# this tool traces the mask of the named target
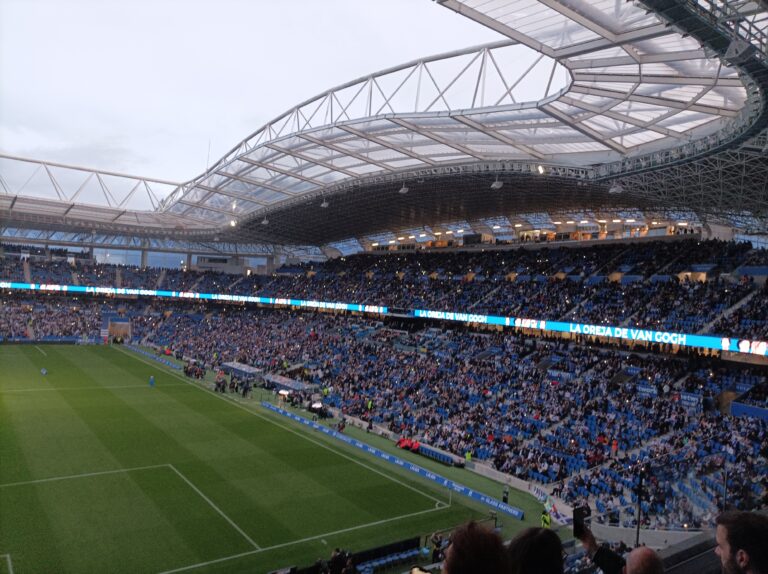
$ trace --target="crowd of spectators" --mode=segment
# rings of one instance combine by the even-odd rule
[[[705,328],[709,333],[755,339],[768,338],[768,288],[757,288],[754,278],[738,275],[745,263],[765,260],[761,250],[753,250],[745,243],[683,239],[675,241],[654,241],[635,245],[611,244],[580,248],[566,247],[506,250],[422,252],[394,254],[361,254],[320,263],[287,266],[270,276],[240,276],[210,271],[142,269],[136,267],[99,264],[78,259],[72,267],[68,262],[35,260],[29,263],[33,282],[77,282],[82,285],[157,288],[178,291],[211,292],[385,305],[393,309],[424,309],[471,312],[545,320],[567,320],[580,323],[630,326],[658,330],[696,333]],[[0,279],[24,280],[23,263],[9,255],[0,259]],[[738,306],[742,300],[747,303],[717,322],[727,309]]]
[[[723,459],[734,465],[729,490],[746,507],[765,496],[768,486],[758,478],[766,475],[765,455],[756,445],[765,443],[765,423],[702,411],[704,403],[686,404],[681,398],[697,373],[714,380],[721,391],[743,383],[758,384],[761,377],[748,370],[725,367],[700,368],[702,360],[638,354],[580,346],[564,341],[546,341],[499,333],[488,334],[430,329],[410,333],[366,320],[319,314],[227,310],[220,313],[172,315],[160,323],[152,340],[211,366],[231,359],[317,384],[326,403],[344,413],[386,427],[396,436],[407,436],[456,455],[483,461],[510,475],[552,485],[567,502],[590,501],[606,519],[632,525],[634,504],[633,495],[638,464],[675,453],[676,475],[662,474],[663,466],[648,479],[655,489],[644,503],[648,524],[659,526],[699,525],[711,521],[718,507],[716,487]],[[699,457],[713,457],[710,467],[687,464]],[[693,487],[702,492],[698,506],[691,503]],[[692,471],[699,476],[695,482],[687,478]],[[274,337],[278,324],[284,336]],[[681,443],[688,449],[679,454]]]
[[[30,339],[43,341],[61,338],[90,338],[95,341],[98,336],[101,324],[101,305],[97,303],[58,298],[36,298],[16,297],[2,302],[0,314],[0,339]]]
[[[664,356],[588,346],[574,340],[534,338],[508,331],[475,333],[460,327],[450,330],[330,314],[150,300],[84,300],[26,295],[3,297],[0,338],[98,337],[107,313],[130,317],[133,339],[157,346],[206,370],[234,360],[271,373],[290,376],[323,388],[323,403],[350,415],[458,456],[488,464],[504,473],[552,486],[568,502],[588,501],[608,521],[632,526],[638,468],[648,467],[643,501],[647,523],[657,526],[710,523],[726,494],[748,509],[766,496],[766,424],[753,419],[728,417],[714,411],[716,397],[729,390],[754,405],[766,404],[765,376],[758,370],[740,369],[709,359]],[[521,249],[513,251],[418,253],[388,257],[368,254],[290,269],[267,278],[77,263],[31,261],[30,270],[35,282],[67,282],[68,274],[89,285],[145,286],[204,292],[227,292],[386,304],[393,307],[461,309],[544,319],[566,318],[588,323],[621,324],[695,332],[749,295],[751,299],[736,312],[735,330],[756,310],[752,333],[765,333],[766,288],[755,289],[754,281],[729,275],[746,261],[761,259],[744,244],[686,241],[573,249]],[[708,281],[679,280],[666,272],[694,272],[694,265],[707,267]],[[18,277],[21,260],[0,257],[1,279]],[[729,464],[728,477],[718,475]]]

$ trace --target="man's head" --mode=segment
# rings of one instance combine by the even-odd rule
[[[469,522],[452,533],[450,544],[447,548],[442,570],[443,574],[505,574],[507,570],[506,552],[501,537],[496,533],[473,522]]]
[[[519,533],[509,544],[508,552],[512,574],[562,574],[564,570],[564,556],[562,544],[557,534],[548,528],[529,528]]]
[[[722,514],[717,518],[716,543],[715,553],[721,558],[723,574],[768,574],[768,517],[754,513],[738,511],[729,511]]]
[[[627,558],[626,567],[626,574],[663,574],[664,570],[663,564],[657,553],[653,550],[647,547],[638,547],[631,552]]]

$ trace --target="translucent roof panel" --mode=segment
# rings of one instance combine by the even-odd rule
[[[255,194],[272,194],[260,202],[271,206],[280,190],[293,194],[332,190],[355,178],[451,163],[504,159],[574,165],[595,163],[602,153],[605,162],[680,145],[681,137],[696,129],[720,129],[745,105],[746,93],[736,71],[725,66],[718,60],[707,58],[700,44],[660,21],[656,15],[627,2],[571,0],[559,2],[531,0],[444,0],[441,5],[505,34],[510,41],[424,59],[340,86],[300,105],[268,124],[220,162],[215,175],[232,174]],[[194,200],[194,181],[187,193]],[[207,187],[225,187],[220,181]]]
[[[349,81],[298,104],[256,130],[201,175],[181,185],[136,179],[123,181],[84,170],[85,183],[63,172],[56,180],[54,166],[29,165],[26,174],[2,174],[7,186],[39,199],[41,212],[63,218],[70,203],[97,204],[107,210],[96,216],[119,223],[130,220],[174,228],[219,228],[234,219],[257,218],[307,197],[327,197],[355,185],[385,177],[404,180],[417,170],[506,160],[583,168],[672,149],[734,126],[747,127],[739,116],[749,97],[738,70],[725,65],[709,51],[638,4],[616,0],[441,0],[434,8],[452,10],[500,33],[502,41],[424,58]],[[140,193],[148,193],[157,212],[131,212],[132,186],[137,180]],[[755,3],[752,23],[759,28],[768,22],[763,10]]]

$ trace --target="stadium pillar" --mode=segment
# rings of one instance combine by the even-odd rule
[[[186,269],[191,269],[192,255],[191,253],[186,253],[185,264]]]
[[[144,249],[142,249],[140,253],[140,266],[142,269],[147,267],[148,265],[148,251]]]

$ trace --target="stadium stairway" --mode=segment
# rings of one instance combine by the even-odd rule
[[[469,306],[469,309],[472,309],[490,299],[501,289],[502,285],[499,285],[483,297],[477,301],[476,301]]]
[[[162,286],[165,280],[167,273],[167,269],[163,268],[160,273],[157,280],[155,287],[155,289],[160,289]]]
[[[195,292],[200,283],[205,279],[205,275],[201,274],[199,278],[186,290],[190,292]]]
[[[607,275],[612,268],[611,266],[628,252],[630,249],[629,247],[617,253],[618,254],[603,265],[597,268],[589,277],[595,277],[601,275]]]
[[[656,436],[649,441],[640,444],[636,447],[625,452],[626,456],[633,458],[638,456],[641,451],[645,450],[654,443],[664,441],[673,435],[675,431]],[[597,466],[579,471],[569,476],[565,481],[570,481],[577,477],[584,477],[594,471],[600,472],[601,469],[608,468],[614,459],[607,459],[604,463]],[[558,427],[567,423],[571,417],[565,417],[558,423],[550,427],[549,431],[552,431]],[[671,384],[672,388],[680,388],[682,384],[689,375],[685,376]],[[594,500],[590,499],[589,504],[593,512],[593,515],[600,514]],[[616,375],[619,376],[624,374],[622,372]]]
[[[241,276],[232,283],[227,287],[226,291],[231,293],[233,289],[245,279],[245,276]]]
[[[757,296],[760,292],[759,290],[755,289],[733,305],[725,310],[711,321],[704,325],[696,334],[708,333],[711,328],[718,322],[723,319],[728,317],[741,307],[749,303],[753,297]]]

